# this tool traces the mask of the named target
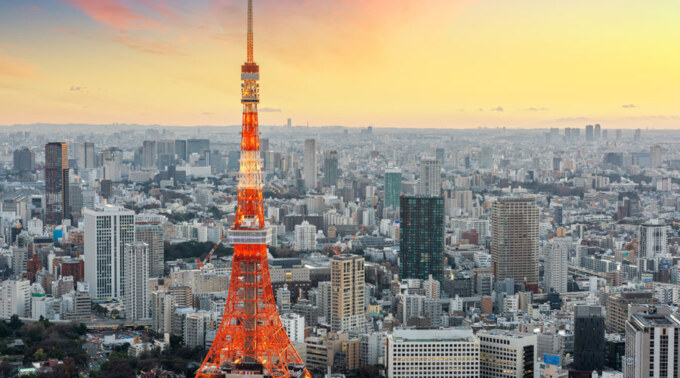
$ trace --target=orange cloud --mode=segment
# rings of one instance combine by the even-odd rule
[[[37,67],[21,59],[5,55],[0,54],[0,75],[5,76],[13,77],[30,78],[36,78],[40,77]]]
[[[88,16],[97,21],[119,30],[147,29],[158,24],[156,21],[141,14],[129,7],[115,0],[65,0],[65,2],[85,12]]]

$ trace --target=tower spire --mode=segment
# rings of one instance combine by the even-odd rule
[[[254,48],[253,43],[254,45],[253,36],[253,0],[248,0],[248,11],[247,42],[247,63],[254,63]]]
[[[267,257],[267,245],[272,239],[272,229],[265,224],[262,187],[262,162],[260,156],[259,124],[258,120],[259,88],[259,68],[253,59],[253,17],[252,0],[248,0],[247,61],[241,67],[241,84],[243,112],[241,138],[241,147],[236,216],[233,226],[228,230],[228,237],[234,248],[230,281],[227,300],[217,334],[196,376],[200,378],[214,378],[256,376],[270,378],[312,378],[290,341],[279,316],[274,299]]]

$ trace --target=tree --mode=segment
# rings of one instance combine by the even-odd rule
[[[47,359],[47,355],[42,348],[37,349],[33,355],[34,362],[35,361],[44,361]]]
[[[10,322],[9,325],[10,329],[15,330],[15,331],[19,329],[23,324],[24,323],[20,320],[18,315],[16,314],[15,314],[10,318]]]

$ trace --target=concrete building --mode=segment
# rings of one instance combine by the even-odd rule
[[[290,340],[293,344],[304,343],[305,339],[304,337],[305,319],[304,317],[298,314],[292,313],[288,313],[281,315],[281,320]]]
[[[166,218],[160,215],[148,214],[140,214],[135,216],[135,240],[146,243],[149,247],[149,277],[160,277],[164,276],[164,240],[165,242],[163,224]]]
[[[571,238],[553,238],[543,247],[544,259],[544,288],[547,293],[553,290],[558,293],[562,293],[567,292],[568,266],[568,257],[571,240]]]
[[[537,336],[533,334],[526,334],[508,331],[496,330],[489,331],[481,331],[477,333],[480,345],[480,377],[485,378],[515,378],[532,377],[534,373],[534,362],[537,356]]]
[[[190,348],[204,347],[205,343],[206,317],[204,314],[198,313],[191,313],[186,315],[185,320],[184,318],[185,323],[183,331],[183,341],[186,346]]]
[[[420,165],[420,179],[418,185],[418,196],[437,197],[441,196],[441,162],[436,159],[428,158],[422,158]]]
[[[337,182],[339,177],[338,156],[338,152],[334,150],[325,151],[324,158],[324,167],[323,186],[328,187],[337,185]]]
[[[605,323],[607,332],[612,333],[624,333],[629,314],[629,304],[653,304],[657,303],[657,299],[653,296],[654,292],[622,292],[622,293],[610,296],[607,298],[606,307],[606,314]]]
[[[624,378],[650,378],[675,377],[680,376],[680,321],[676,315],[655,313],[635,314],[626,323],[626,355],[623,361]]]
[[[126,244],[124,252],[125,278],[124,284],[125,288],[125,293],[124,300],[126,319],[135,321],[149,318],[149,287],[148,283],[149,279],[149,244],[138,242]]]
[[[0,318],[4,318],[9,319],[12,315],[16,314],[20,317],[30,317],[31,313],[31,308],[30,281],[26,280],[6,280],[1,282],[0,287]]]
[[[395,330],[387,337],[386,356],[387,378],[408,378],[419,377],[438,378],[461,377],[480,377],[480,345],[479,340],[474,334],[472,330],[467,328],[454,328],[450,329],[426,330],[399,329]]]
[[[151,302],[152,330],[160,334],[171,331],[172,327],[172,315],[174,308],[174,297],[167,291],[155,291],[151,293]]]
[[[134,221],[135,212],[115,206],[108,205],[96,210],[84,209],[84,245],[85,279],[90,286],[90,294],[93,299],[119,298],[124,295],[125,270],[124,253],[125,245],[135,242]]]
[[[502,281],[508,278],[513,278],[517,283],[538,284],[539,234],[539,210],[535,203],[534,199],[524,198],[501,198],[493,203],[491,215],[492,219],[492,234],[491,251],[494,274],[497,281]]]
[[[331,317],[330,322],[332,332],[346,332],[359,333],[363,332],[366,314],[365,305],[365,275],[364,258],[354,255],[344,254],[334,256],[330,263],[331,277]]]
[[[296,250],[301,251],[312,251],[316,249],[316,236],[317,228],[313,225],[306,221],[301,222],[303,223],[295,226],[295,246]]]
[[[317,187],[317,143],[316,139],[306,139],[304,143],[304,150],[303,173],[304,187],[307,189],[313,189]]]

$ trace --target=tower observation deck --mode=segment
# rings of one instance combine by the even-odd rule
[[[258,378],[290,377],[311,378],[297,352],[292,345],[279,317],[272,288],[267,257],[267,243],[271,241],[271,230],[264,222],[262,183],[262,163],[260,157],[260,134],[258,124],[259,82],[259,67],[254,61],[253,50],[253,0],[248,1],[247,61],[241,66],[241,101],[243,108],[240,168],[238,186],[238,198],[236,220],[227,235],[234,246],[234,253],[227,301],[221,323],[214,341],[196,376],[206,378],[231,378],[240,376]]]

